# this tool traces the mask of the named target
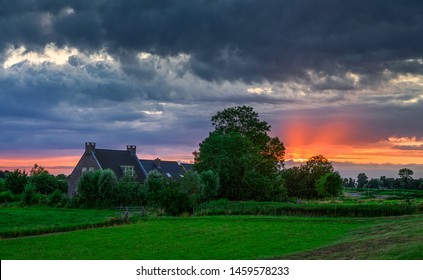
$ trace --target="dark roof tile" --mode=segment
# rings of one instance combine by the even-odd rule
[[[179,178],[187,172],[191,168],[187,169],[182,166],[183,165],[175,161],[164,161],[160,160],[160,165],[159,163],[160,169],[156,164],[156,160],[152,160],[140,159],[141,164],[144,166],[145,170],[147,173],[153,170],[157,170],[161,173],[166,177],[170,176],[175,179]],[[187,163],[187,168],[188,168],[188,164]]]
[[[110,169],[114,171],[118,178],[122,178],[124,174],[121,166],[134,166],[134,169],[137,175],[137,181],[143,182],[146,178],[146,177],[136,157],[132,155],[129,151],[112,150],[102,149],[95,149],[95,156],[103,169]]]

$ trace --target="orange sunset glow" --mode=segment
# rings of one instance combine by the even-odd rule
[[[1,164],[0,169],[7,170],[11,170],[20,169],[25,170],[28,172],[35,163],[47,169],[50,173],[55,174],[69,174],[80,159],[80,155],[76,155],[74,156],[37,157],[10,158],[1,158]]]
[[[423,164],[423,150],[419,149],[423,143],[423,139],[418,139],[415,137],[391,137],[372,143],[361,143],[355,140],[355,127],[352,123],[336,122],[322,125],[318,127],[309,124],[305,122],[293,122],[287,126],[287,132],[284,141],[286,148],[286,160],[292,160],[298,162],[302,162],[314,155],[321,154],[334,162],[369,163],[382,164],[386,163],[405,164]]]

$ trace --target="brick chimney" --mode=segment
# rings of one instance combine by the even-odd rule
[[[158,158],[157,157],[154,161],[154,165],[155,165],[157,169],[161,169],[161,160]]]
[[[132,156],[135,156],[136,154],[136,146],[134,145],[127,145],[127,151],[129,151]]]
[[[96,143],[94,142],[86,142],[85,145],[85,154],[88,155],[93,154],[91,153],[95,151],[95,149]]]

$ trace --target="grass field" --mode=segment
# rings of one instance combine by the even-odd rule
[[[369,221],[354,219],[348,219],[285,217],[253,216],[216,216],[218,217],[162,218],[147,219],[134,224],[107,228],[101,228],[33,237],[0,240],[0,259],[255,259],[269,258],[279,255],[307,250],[337,241],[350,231],[361,227]]]
[[[13,237],[46,233],[67,231],[84,228],[93,227],[110,224],[114,216],[114,211],[98,210],[63,209],[57,208],[38,208],[32,207],[30,208],[0,208],[0,237]]]
[[[270,216],[217,216],[172,218],[168,217],[146,218],[132,224],[43,235],[0,240],[0,258],[4,260],[9,259],[162,259],[423,259],[423,220],[421,215],[385,218],[338,218]],[[96,212],[89,212],[84,214],[91,218]],[[101,217],[105,218],[111,212],[107,212]],[[33,221],[32,225],[39,225]]]
[[[3,237],[0,241],[0,258],[4,260],[11,259],[145,259],[419,259],[423,259],[423,214],[388,217],[359,218],[339,217],[265,216],[256,215],[228,216],[167,217],[140,217],[131,224],[107,227],[114,218],[114,211],[69,209],[39,208],[0,208],[0,232]],[[47,233],[53,233],[49,234],[14,238],[5,237]]]

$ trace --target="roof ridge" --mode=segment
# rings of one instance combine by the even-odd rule
[[[106,151],[121,152],[130,152],[127,150],[121,150],[107,149],[97,149],[96,147],[95,151]]]

